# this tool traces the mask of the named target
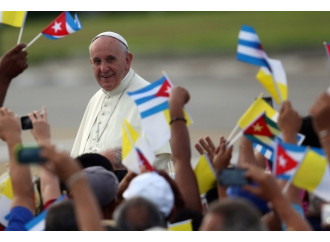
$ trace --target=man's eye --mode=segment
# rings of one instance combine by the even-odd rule
[[[115,58],[113,57],[109,57],[106,59],[107,63],[111,63],[115,61]]]
[[[101,61],[99,60],[94,60],[93,63],[93,65],[97,66],[100,65]]]

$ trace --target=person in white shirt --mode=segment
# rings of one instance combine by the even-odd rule
[[[112,147],[117,147],[122,145],[122,130],[121,126],[124,118],[140,133],[142,132],[140,115],[135,102],[125,93],[128,91],[134,91],[139,89],[148,85],[149,83],[138,75],[131,67],[133,56],[129,51],[127,41],[119,34],[112,32],[103,32],[95,37],[91,42],[89,47],[90,55],[90,61],[93,67],[95,77],[101,88],[90,100],[86,109],[81,123],[70,156],[75,157],[84,153],[100,153]],[[171,149],[168,141],[162,148],[156,151],[156,159],[153,165],[157,168],[166,170],[171,158]]]

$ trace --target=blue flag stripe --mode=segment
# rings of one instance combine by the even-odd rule
[[[157,113],[165,110],[169,108],[168,101],[166,101],[162,103],[141,113],[141,117],[142,119]]]
[[[154,82],[143,88],[136,91],[131,92],[127,92],[128,95],[132,96],[136,94],[141,94],[145,92],[147,92],[153,89],[158,86],[161,86],[164,82],[167,79],[163,76],[162,78]]]
[[[257,58],[250,56],[245,55],[240,53],[237,53],[237,60],[238,60],[249,63],[249,64],[253,64],[254,65],[267,67],[269,70],[270,68],[268,64],[264,58]]]
[[[134,100],[137,105],[140,105],[151,100],[155,98],[155,96],[153,95],[145,97],[135,100]]]
[[[47,211],[48,210],[45,210],[42,212],[37,216],[25,225],[25,226],[27,230],[31,230],[34,226],[38,224],[43,220],[45,220],[46,215]]]
[[[242,24],[241,31],[245,31],[253,33],[256,33],[253,27],[247,25],[243,25]]]

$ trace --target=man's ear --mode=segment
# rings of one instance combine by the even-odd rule
[[[133,58],[133,54],[132,53],[128,53],[126,57],[126,67],[127,71],[130,69]]]

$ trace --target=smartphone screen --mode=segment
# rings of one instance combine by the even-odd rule
[[[220,185],[225,186],[242,186],[251,183],[249,179],[245,178],[245,175],[246,169],[236,168],[227,168],[222,170],[221,170],[218,175],[218,181]]]
[[[22,130],[32,129],[33,127],[32,123],[29,117],[30,116],[23,116],[19,119],[21,120],[21,124]]]
[[[18,161],[19,162],[24,164],[35,163],[44,163],[46,160],[40,156],[41,147],[29,147],[17,146],[15,150],[16,157]]]

